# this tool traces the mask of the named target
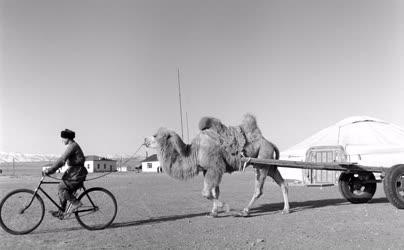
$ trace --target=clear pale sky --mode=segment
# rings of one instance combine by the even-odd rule
[[[238,125],[245,112],[254,113],[265,136],[275,143],[283,150],[297,143],[321,129],[349,116],[368,115],[404,126],[404,73],[404,5],[402,1],[338,0],[261,0],[212,0],[204,1],[180,0],[108,1],[0,0],[0,151],[9,152],[59,154],[64,150],[59,138],[60,129],[68,128],[77,132],[77,140],[87,154],[132,154],[144,139],[162,126],[181,132],[177,82],[177,67],[181,70],[184,135],[186,141],[186,112],[188,116],[189,134],[191,138],[197,135],[199,118],[207,115],[214,116],[229,125]]]

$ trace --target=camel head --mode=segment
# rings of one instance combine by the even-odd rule
[[[164,172],[173,177],[177,179],[184,180],[191,178],[198,174],[198,168],[196,162],[195,154],[191,154],[191,145],[186,145],[182,140],[180,136],[173,131],[169,130],[165,128],[160,128],[155,135],[145,138],[145,143],[144,143],[147,147],[156,149],[157,155]]]
[[[173,153],[176,152],[182,155],[182,154],[186,153],[187,149],[188,149],[186,145],[182,140],[180,136],[175,132],[171,130],[164,128],[159,128],[155,135],[145,138],[145,142],[144,144],[148,147],[153,149],[157,149],[158,151],[169,152]]]
[[[145,138],[145,139],[144,143],[147,147],[155,149],[159,148],[167,142],[171,137],[173,133],[173,132],[165,128],[159,128],[155,135]]]

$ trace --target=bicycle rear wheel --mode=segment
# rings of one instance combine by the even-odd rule
[[[111,192],[103,188],[97,187],[93,188],[90,188],[80,195],[78,199],[84,204],[75,212],[75,216],[78,222],[85,228],[89,230],[98,230],[103,229],[107,227],[112,223],[116,216],[117,212],[117,203],[115,198]]]
[[[13,191],[8,194],[1,200],[0,205],[0,226],[8,233],[17,235],[26,234],[32,231],[38,227],[42,221],[44,217],[45,208],[44,207],[44,203],[41,197],[32,190],[26,189],[18,189]]]

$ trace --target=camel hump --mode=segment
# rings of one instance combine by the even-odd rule
[[[257,129],[258,129],[257,121],[255,116],[253,114],[249,113],[248,113],[243,116],[242,125],[241,123],[242,128],[246,131],[253,131]]]
[[[209,129],[211,126],[211,122],[212,118],[210,117],[202,117],[200,121],[199,122],[199,129],[202,130]]]
[[[212,128],[218,131],[218,132],[222,130],[224,125],[223,125],[219,119],[211,117],[202,117],[199,123],[199,129],[203,131],[204,130],[210,129]]]

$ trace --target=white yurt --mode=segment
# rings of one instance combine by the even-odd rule
[[[280,153],[280,160],[305,161],[307,150],[312,147],[321,146],[340,146],[344,149],[347,156],[347,161],[351,162],[355,162],[361,165],[370,166],[375,166],[390,167],[396,164],[404,163],[404,129],[391,123],[378,119],[366,116],[353,116],[345,119],[318,132],[299,143]],[[301,169],[281,168],[279,169],[285,179],[303,180],[303,172]]]

